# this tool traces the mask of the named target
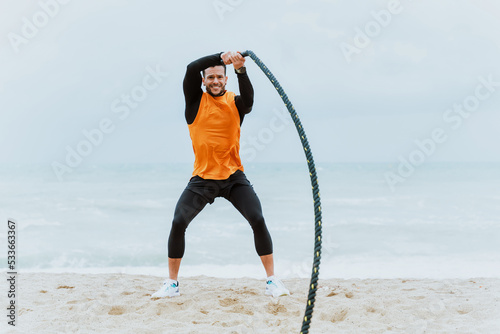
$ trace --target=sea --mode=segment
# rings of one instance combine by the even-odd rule
[[[321,199],[322,225],[320,278],[451,278],[500,277],[500,163],[429,163],[422,165],[396,185],[390,185],[387,180],[388,173],[397,173],[398,165],[386,163],[316,163]],[[75,169],[59,180],[49,165],[4,165],[0,167],[0,267],[7,271],[7,221],[12,218],[16,223],[16,263],[18,272],[122,273],[167,276],[167,240],[175,206],[191,175],[192,164],[115,164],[84,166]],[[265,219],[273,241],[276,274],[282,278],[308,278],[311,274],[315,237],[314,206],[308,169],[306,163],[260,163],[245,165],[245,172],[261,201]],[[194,219],[186,231],[186,249],[179,276],[243,277],[264,278],[265,272],[255,251],[252,231],[248,223],[225,198],[218,198]]]

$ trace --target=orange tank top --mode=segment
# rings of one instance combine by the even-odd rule
[[[229,176],[238,170],[244,171],[239,155],[240,123],[240,118],[239,113],[234,101],[235,93],[226,91],[224,95],[215,97],[205,92],[203,93],[197,115],[194,121],[188,126],[195,156],[193,176],[197,175],[205,179],[223,180],[229,178]]]

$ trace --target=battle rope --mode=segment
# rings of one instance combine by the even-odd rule
[[[242,57],[250,56],[259,67],[263,71],[274,86],[281,97],[290,114],[298,132],[307,160],[312,188],[315,216],[315,241],[313,267],[312,271],[307,304],[302,324],[301,333],[309,333],[309,329],[314,306],[317,287],[317,283],[319,278],[319,268],[321,256],[321,235],[322,231],[321,224],[321,208],[319,188],[313,156],[304,130],[301,124],[299,117],[280,84],[271,72],[257,56],[250,49],[241,53]]]

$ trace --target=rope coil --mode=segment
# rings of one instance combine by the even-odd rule
[[[248,50],[240,53],[243,57],[250,56],[271,82],[284,102],[296,127],[298,133],[306,156],[311,181],[315,216],[315,233],[314,256],[313,265],[309,289],[308,299],[300,333],[303,334],[309,333],[310,322],[311,322],[319,276],[319,269],[321,257],[321,246],[322,220],[319,188],[314,161],[305,131],[295,110],[295,109],[278,81],[271,72],[255,54],[252,50]]]

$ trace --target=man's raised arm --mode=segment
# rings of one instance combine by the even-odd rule
[[[254,100],[254,92],[253,87],[247,74],[245,69],[245,73],[237,73],[239,88],[240,95],[235,97],[235,103],[237,107],[240,114],[248,114],[252,109],[253,104]]]
[[[246,72],[245,63],[245,58],[238,52],[227,52],[223,54],[222,53],[221,57],[225,64],[233,64],[234,69],[237,74],[239,86],[240,95],[235,97],[235,103],[237,107],[242,121],[244,115],[249,113],[252,109],[254,98],[254,92],[253,87],[248,76]]]
[[[200,72],[206,68],[222,64],[221,57],[219,57],[223,52],[203,57],[196,60],[187,65],[186,72],[183,83],[183,88],[186,104],[185,115],[188,123],[192,123],[195,117],[203,91],[201,87],[202,81],[202,77]]]

